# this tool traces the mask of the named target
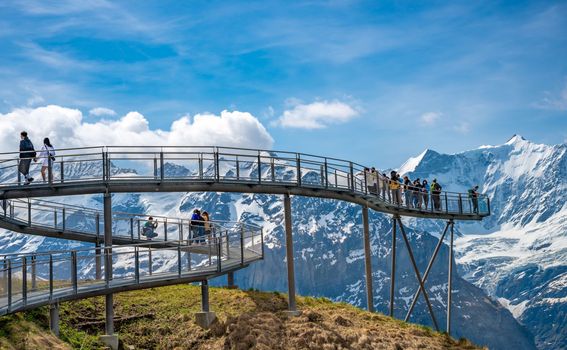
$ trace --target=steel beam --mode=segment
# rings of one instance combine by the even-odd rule
[[[287,267],[288,283],[288,295],[289,311],[294,312],[296,311],[295,284],[294,261],[293,246],[292,227],[292,223],[291,200],[289,194],[284,194],[284,212],[285,230],[286,252]]]
[[[424,285],[434,262],[442,245],[449,226],[449,221],[445,226],[444,230],[439,240],[432,256],[427,267],[425,272],[424,272],[422,284]],[[409,309],[404,320],[407,323],[411,315],[416,304],[418,298],[422,290],[421,285],[420,284],[416,293],[415,294]]]
[[[362,209],[363,229],[364,250],[365,256],[365,264],[366,286],[367,306],[367,310],[374,313],[373,294],[372,271],[371,262],[371,254],[369,226],[368,207],[363,205]]]
[[[104,195],[103,205],[104,209],[104,233],[105,255],[105,279],[107,288],[112,279],[112,207],[111,194],[107,192]],[[114,327],[113,320],[114,316],[113,305],[113,294],[106,294],[105,303],[105,335],[114,335]]]
[[[411,246],[408,239],[403,225],[399,217],[397,220],[410,258],[412,265],[420,286],[423,292],[424,297],[431,317],[434,325],[437,331],[439,331],[439,327],[432,308],[426,289],[424,288],[423,281],[415,260]]]

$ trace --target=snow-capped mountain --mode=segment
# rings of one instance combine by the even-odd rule
[[[483,146],[478,149],[452,155],[444,155],[428,150],[404,164],[400,170],[411,177],[436,178],[444,185],[444,189],[463,191],[478,183],[482,192],[488,194],[491,200],[492,216],[479,223],[458,223],[458,230],[462,235],[456,242],[456,257],[459,269],[464,278],[481,288],[508,308],[518,320],[534,334],[538,347],[542,349],[567,349],[567,148],[566,144],[551,146],[533,143],[516,135],[504,144],[497,146]],[[412,226],[423,227],[421,222],[413,220]]]
[[[565,236],[565,210],[557,207],[560,203],[559,188],[565,193],[565,182],[558,180],[565,176],[565,145],[552,147],[532,144],[518,137],[501,146],[489,146],[456,155],[442,155],[429,150],[405,163],[400,169],[411,176],[431,179],[436,176],[446,189],[463,191],[477,183],[491,196],[493,215],[481,223],[458,223],[457,230],[464,235],[457,240],[459,270],[464,279],[456,276],[454,282],[453,335],[467,337],[480,344],[489,345],[491,349],[534,349],[533,336],[513,318],[512,313],[539,339],[554,339],[554,346],[546,346],[538,339],[538,347],[560,349],[565,340],[560,322],[554,328],[547,325],[552,321],[539,320],[537,305],[556,307],[550,317],[561,317],[566,302],[555,301],[564,298],[565,272],[544,273],[554,266],[559,269],[566,259],[549,257],[549,251],[560,253],[561,238]],[[323,296],[365,307],[365,291],[360,207],[348,203],[295,196],[292,200],[296,262],[296,285],[300,294]],[[239,287],[286,291],[285,249],[282,199],[278,196],[254,194],[199,193],[115,194],[113,201],[114,210],[174,216],[188,216],[193,208],[198,207],[208,211],[214,219],[252,222],[264,226],[266,249],[266,259],[236,274],[236,281]],[[389,295],[391,231],[390,217],[379,213],[370,213],[375,298],[377,311],[386,312]],[[424,270],[443,223],[438,220],[406,219],[407,229],[420,270]],[[440,326],[444,329],[447,280],[448,250],[443,246],[426,285]],[[396,298],[396,317],[403,318],[417,285],[403,242],[399,237]],[[25,247],[28,251],[60,248],[68,243],[51,239],[5,233],[0,235],[0,244],[12,251]],[[526,146],[536,169],[544,167],[538,157],[548,159],[546,173],[549,178],[542,182],[535,176],[538,187],[555,181],[556,185],[537,192],[528,185],[522,171],[516,172]],[[540,270],[541,263],[523,248],[529,243],[509,238],[519,230],[540,229],[536,224],[544,225],[551,230],[554,224],[560,231],[552,231],[555,238],[537,233],[530,245],[547,264]],[[101,208],[101,196],[64,198],[66,203]],[[411,321],[432,325],[421,296]],[[519,284],[508,276],[519,276],[511,266],[536,268],[535,272],[523,273],[532,284]],[[165,164],[165,172],[182,176],[192,171],[179,165]],[[513,196],[514,203],[523,203],[524,211],[506,203]],[[240,171],[258,172],[254,164]],[[284,169],[276,169],[291,177],[294,173]],[[515,254],[512,261],[499,258]],[[547,201],[535,202],[544,195]],[[505,254],[493,254],[500,248]],[[494,298],[489,299],[482,288]],[[521,294],[528,289],[532,295]],[[524,302],[522,312],[517,306]]]

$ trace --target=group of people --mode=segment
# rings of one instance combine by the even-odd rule
[[[43,141],[43,145],[38,155],[31,140],[30,140],[26,131],[22,131],[20,134],[20,138],[18,171],[23,175],[25,180],[24,184],[28,185],[35,179],[30,176],[29,172],[32,160],[35,162],[40,162],[42,166],[40,170],[43,181],[45,182],[48,176],[52,176],[51,174],[45,175],[51,161],[55,161],[55,150],[47,136]]]
[[[381,174],[373,167],[364,169],[365,182],[369,192],[375,194],[384,200],[400,206],[404,205],[409,208],[420,209],[429,209],[435,211],[442,211],[442,205],[441,196],[442,188],[437,179],[433,179],[431,184],[425,179],[416,178],[413,182],[407,175],[402,176],[395,171],[391,171],[388,177],[385,172]],[[472,209],[474,213],[478,213],[478,185],[468,190],[468,195],[472,205]],[[431,207],[429,206],[431,199]]]
[[[190,226],[190,234],[189,239],[193,238],[194,241],[198,243],[202,243],[205,241],[205,237],[213,234],[213,226],[211,222],[209,213],[206,211],[200,212],[202,211],[198,209],[194,209],[191,217]],[[158,236],[156,230],[158,226],[158,222],[151,215],[143,226],[141,235],[146,237],[148,241]]]

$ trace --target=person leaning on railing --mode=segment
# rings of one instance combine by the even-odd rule
[[[478,191],[479,187],[478,185],[468,190],[468,194],[470,199],[472,203],[473,212],[478,214],[479,211],[478,206]]]
[[[399,180],[399,176],[395,171],[391,171],[389,185],[392,196],[392,201],[394,204],[401,205],[401,184]]]
[[[193,238],[196,238],[194,242],[201,243],[205,240],[201,237],[204,236],[204,219],[201,215],[201,213],[199,209],[194,209],[191,219],[191,230],[193,234]]]
[[[153,219],[154,218],[150,216],[144,225],[142,231],[142,235],[146,237],[149,241],[150,240],[158,235],[155,231],[158,225],[157,221]]]

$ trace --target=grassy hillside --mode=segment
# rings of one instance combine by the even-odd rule
[[[200,286],[181,285],[117,294],[115,298],[115,327],[125,348],[150,349],[334,349],[478,349],[465,340],[457,341],[427,328],[404,323],[379,314],[373,314],[342,303],[333,303],[323,298],[298,297],[298,306],[303,312],[302,316],[288,319],[283,313],[287,306],[284,294],[210,288],[211,310],[216,312],[219,321],[209,330],[203,330],[194,323],[194,313],[200,310]],[[95,298],[61,304],[61,337],[71,348],[88,350],[101,348],[95,335],[104,333],[104,298]],[[25,314],[0,318],[1,349],[65,349],[65,345],[40,328],[47,327],[48,308],[42,308]]]

